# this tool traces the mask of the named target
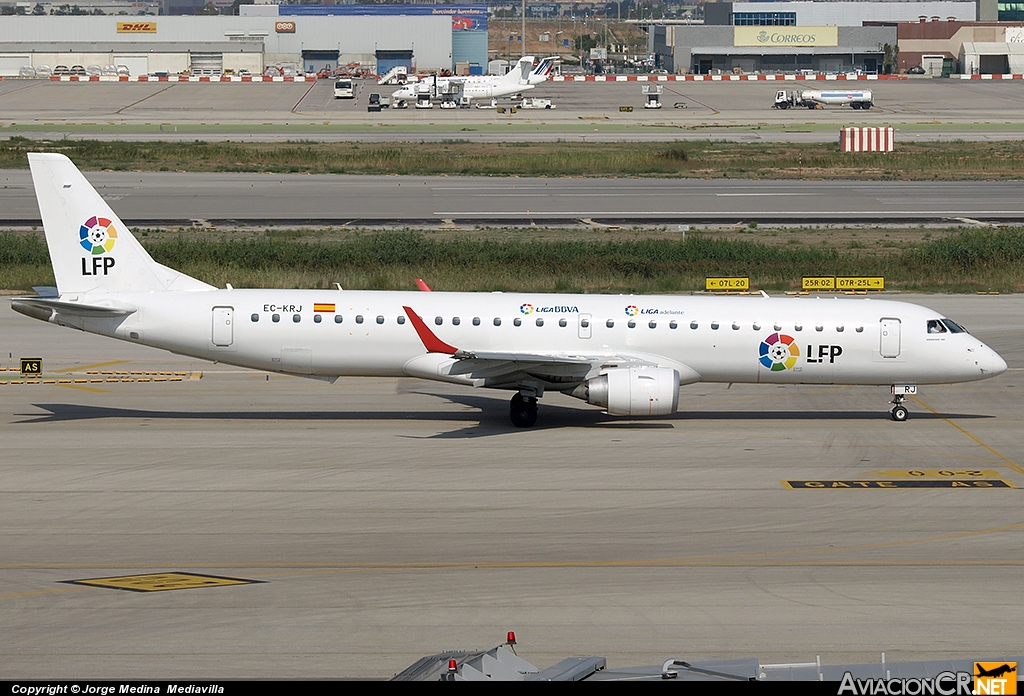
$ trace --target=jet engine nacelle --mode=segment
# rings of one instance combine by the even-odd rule
[[[672,414],[677,411],[679,399],[679,374],[675,369],[659,367],[634,367],[612,369],[590,380],[572,395],[585,399],[588,403],[605,408],[610,415],[627,416],[648,416]]]

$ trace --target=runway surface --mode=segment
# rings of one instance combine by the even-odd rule
[[[426,654],[453,647],[490,647],[515,629],[521,655],[541,668],[576,654],[606,655],[610,665],[653,664],[671,658],[759,657],[764,661],[866,662],[950,658],[978,659],[1015,652],[1024,615],[1019,589],[1024,522],[1020,488],[866,489],[862,487],[790,490],[783,480],[900,480],[999,479],[1024,487],[1020,441],[1024,415],[1024,297],[908,297],[962,322],[1005,357],[1011,369],[996,379],[962,386],[922,387],[906,424],[887,419],[888,390],[878,388],[694,385],[684,388],[679,414],[647,421],[612,418],[565,396],[544,397],[538,428],[523,432],[508,425],[506,395],[411,380],[342,378],[335,385],[237,370],[71,331],[0,310],[0,355],[43,358],[45,377],[74,380],[62,385],[0,383],[0,549],[0,612],[8,639],[0,642],[0,678],[386,677]],[[137,592],[69,584],[65,581],[172,571],[254,580],[253,584],[157,592]],[[94,382],[93,380],[148,378],[139,372],[187,372],[181,382]]]
[[[819,82],[663,82],[662,110],[644,110],[640,83],[544,83],[525,96],[552,99],[556,109],[498,113],[492,109],[410,109],[367,113],[369,93],[388,95],[396,89],[366,81],[358,85],[356,100],[334,100],[331,80],[308,83],[68,83],[37,80],[3,80],[0,84],[0,134],[46,137],[184,140],[205,139],[264,140],[295,139],[318,140],[401,141],[458,139],[484,141],[584,139],[588,141],[708,139],[755,141],[836,141],[838,127],[846,125],[885,125],[897,128],[896,140],[1020,139],[1024,88],[1023,80],[983,81],[931,78],[895,81]],[[772,110],[776,89],[831,89],[871,89],[876,106],[867,112],[844,108]]]
[[[680,179],[547,179],[464,177],[405,177],[263,174],[86,172],[88,178],[128,226],[189,224],[193,219],[228,225],[235,223],[317,225],[439,224],[446,220],[469,224],[575,224],[582,220],[620,224],[775,222],[801,224],[844,222],[910,223],[933,222],[958,224],[964,220],[1024,222],[1024,182],[743,181]],[[24,226],[41,224],[29,171],[0,170],[0,225]]]

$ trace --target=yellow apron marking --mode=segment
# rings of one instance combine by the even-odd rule
[[[169,572],[75,580],[66,582],[79,585],[144,592],[164,591],[251,584],[252,580],[186,573]]]
[[[911,398],[929,411],[936,415],[970,439],[991,453],[1001,460],[1010,468],[1018,473],[1024,475],[1024,468],[1014,462],[999,452],[982,441],[977,437],[951,420],[943,416],[916,396],[911,396]]]
[[[71,384],[57,384],[56,387],[74,389],[96,393],[110,393],[110,390],[96,387],[90,387],[81,385]]]
[[[116,361],[111,361],[87,365],[83,365],[53,370],[56,373],[69,373],[77,371],[92,369],[102,367],[127,363],[132,362],[129,360],[114,360]]]

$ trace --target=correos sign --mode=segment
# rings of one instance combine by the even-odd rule
[[[792,47],[828,46],[838,46],[838,28],[834,26],[814,27],[797,26],[786,27],[734,26],[734,46],[755,46],[764,47],[769,46]]]

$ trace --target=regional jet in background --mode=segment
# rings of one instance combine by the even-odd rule
[[[220,289],[155,262],[69,159],[59,154],[29,154],[31,170],[57,284],[55,296],[14,297],[11,308],[32,318],[202,359],[331,382],[340,376],[410,377],[511,391],[510,416],[515,427],[531,427],[537,420],[537,401],[548,391],[562,392],[604,409],[613,416],[663,416],[677,411],[681,386],[699,382],[878,385],[891,387],[893,420],[906,420],[905,394],[915,393],[918,385],[964,382],[990,378],[1006,370],[1004,359],[958,324],[925,306],[877,299],[594,295],[254,289]]]
[[[432,97],[457,99],[464,98],[470,101],[477,99],[491,99],[520,93],[531,89],[547,80],[555,63],[556,57],[544,58],[534,69],[534,56],[524,56],[505,76],[475,76],[435,78],[407,84],[390,95],[392,104],[401,101],[416,101],[420,94],[426,94]]]

